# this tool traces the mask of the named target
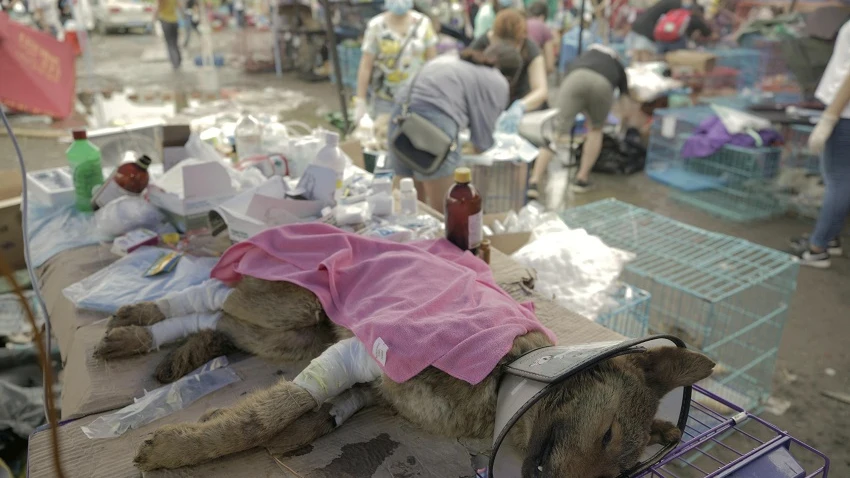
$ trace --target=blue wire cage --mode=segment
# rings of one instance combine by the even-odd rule
[[[646,173],[651,178],[672,187],[669,195],[674,199],[726,219],[743,222],[768,218],[785,211],[777,201],[771,183],[778,173],[782,150],[777,148],[749,148],[727,145],[711,155],[701,158],[683,158],[681,153],[684,143],[701,121],[713,115],[713,111],[708,105],[689,108],[658,110],[654,119],[647,156]]]
[[[356,89],[357,85],[357,74],[362,54],[360,43],[350,40],[340,43],[337,47],[337,55],[339,59],[343,86],[350,89]],[[332,81],[335,81],[335,76],[331,75]]]
[[[595,321],[605,327],[629,338],[639,338],[648,335],[649,308],[651,296],[648,292],[633,286],[620,282],[611,293],[612,304],[605,308],[597,317]]]
[[[649,325],[649,333],[669,333],[680,337],[694,347],[701,350],[718,363],[715,374],[703,383],[707,389],[748,409],[754,409],[769,396],[782,331],[788,315],[789,304],[795,290],[799,265],[797,259],[787,254],[740,239],[699,229],[623,202],[608,199],[565,211],[561,217],[570,228],[580,227],[599,237],[609,245],[635,253],[637,257],[624,270],[622,280],[651,293]]]
[[[736,49],[717,49],[709,52],[717,56],[717,65],[732,68],[739,71],[738,80],[738,89],[753,88],[758,84],[762,67],[761,64],[761,52],[755,49],[738,48]]]

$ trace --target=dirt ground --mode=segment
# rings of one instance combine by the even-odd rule
[[[774,384],[774,398],[791,404],[780,416],[762,411],[761,417],[828,455],[832,462],[830,477],[850,477],[850,405],[824,396],[825,391],[850,393],[850,293],[850,259],[836,258],[830,270],[801,269],[789,319],[785,327]],[[79,90],[89,87],[162,91],[192,90],[204,81],[195,65],[187,64],[182,75],[175,75],[166,61],[162,41],[152,35],[130,34],[94,38],[92,60],[78,62]],[[669,200],[664,188],[638,174],[629,178],[611,177],[598,178],[599,188],[588,194],[568,199],[568,207],[608,197],[615,197],[705,229],[736,236],[777,249],[785,249],[788,237],[811,231],[812,222],[793,218],[784,218],[752,224],[736,224],[720,220]],[[279,78],[272,74],[250,75],[230,66],[219,68],[218,80],[221,88],[258,90],[269,87],[294,90],[314,100],[291,114],[293,118],[312,122],[319,121],[326,111],[339,108],[334,86],[328,83],[306,84],[289,74]],[[28,168],[35,169],[64,164],[64,146],[53,139],[20,138]],[[15,169],[9,138],[0,134],[0,170]],[[231,34],[215,36],[220,50],[232,51],[236,38]],[[45,128],[44,124],[20,118],[15,120],[16,127]],[[95,74],[83,74],[87,66],[92,66]],[[196,52],[197,42],[189,51]]]

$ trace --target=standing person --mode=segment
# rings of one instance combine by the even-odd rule
[[[183,45],[183,49],[187,48],[193,31],[200,35],[200,31],[197,29],[200,22],[200,10],[197,0],[187,0],[184,12],[184,18],[186,25],[186,31]]]
[[[484,53],[491,45],[500,44],[512,45],[520,51],[523,61],[523,65],[517,82],[511,87],[511,105],[500,122],[500,128],[510,132],[515,132],[523,113],[545,108],[548,97],[548,86],[545,60],[538,47],[528,36],[526,21],[522,13],[514,9],[504,9],[497,13],[493,27],[487,34],[476,39],[469,47]]]
[[[241,29],[245,27],[246,23],[245,9],[245,5],[244,0],[232,0],[231,5],[233,13],[231,13],[235,15],[237,23],[237,27]]]
[[[484,36],[490,31],[494,24],[496,15],[501,10],[513,7],[513,0],[485,0],[479,8],[474,18],[473,38],[477,39]]]
[[[436,56],[437,37],[430,20],[427,16],[413,10],[413,0],[387,0],[385,4],[387,11],[374,17],[369,21],[364,37],[362,49],[362,56],[358,71],[357,84],[357,95],[354,99],[355,107],[355,123],[368,113],[374,118],[392,112],[395,93],[402,84],[414,75],[425,62]]]
[[[654,57],[658,49],[654,39],[654,33],[655,27],[658,22],[664,15],[673,10],[683,8],[689,8],[693,5],[693,0],[659,0],[659,1],[637,16],[632,24],[631,31],[626,35],[625,42],[628,51],[633,60],[637,62],[651,61]]]
[[[821,168],[825,189],[824,200],[812,236],[792,240],[792,246],[804,265],[820,268],[830,268],[832,255],[842,255],[840,236],[850,209],[850,20],[841,27],[837,36],[832,55],[815,93],[816,98],[827,106],[809,137],[808,146],[812,153],[821,154]]]
[[[555,43],[557,40],[546,23],[549,13],[549,8],[545,2],[541,1],[537,1],[529,6],[527,10],[527,18],[526,22],[527,26],[528,37],[543,51],[545,60],[546,70],[549,74],[555,70],[555,53],[556,47]]]
[[[687,20],[687,25],[681,35],[674,34],[668,41],[659,38],[655,38],[657,45],[659,55],[663,55],[669,52],[686,49],[690,39],[701,40],[708,40],[715,36],[711,27],[707,22],[704,15],[705,9],[699,5],[694,5],[688,10],[686,9],[674,10],[668,15],[674,15],[674,12],[684,12],[688,16]],[[661,22],[666,20],[667,14],[658,21]]]
[[[178,39],[179,35],[178,10],[177,0],[157,0],[157,5],[154,11],[154,19],[160,22],[170,61],[174,70],[179,70],[182,60]]]
[[[36,26],[42,31],[48,33],[52,36],[56,37],[62,29],[59,12],[58,4],[56,0],[32,0],[31,5],[33,17]]]
[[[575,192],[586,192],[591,185],[589,179],[590,173],[600,154],[603,141],[603,127],[613,105],[616,89],[622,99],[629,95],[627,74],[616,53],[604,45],[594,44],[572,62],[560,86],[556,99],[556,106],[559,110],[556,120],[556,150],[561,151],[571,151],[570,138],[577,113],[584,113],[586,132],[579,171],[570,183],[570,189]],[[538,195],[538,185],[546,171],[552,156],[548,154],[539,156],[535,162],[529,182],[528,195],[529,199],[536,199]]]
[[[402,105],[406,103],[411,89],[409,111],[417,113],[442,130],[457,143],[458,132],[462,129],[469,128],[471,142],[477,152],[485,151],[493,146],[493,132],[498,118],[508,103],[512,83],[516,82],[521,71],[522,59],[518,51],[509,44],[497,44],[482,52],[470,49],[462,50],[460,57],[442,56],[425,64],[415,79],[403,87],[398,93],[388,132],[390,139],[394,137],[397,122],[394,120],[402,114]],[[454,169],[460,164],[460,148],[455,148],[433,174],[424,175],[414,171],[391,152],[388,159],[399,177],[412,177],[415,181],[419,199],[439,211],[443,210],[445,197],[453,182],[452,176]]]

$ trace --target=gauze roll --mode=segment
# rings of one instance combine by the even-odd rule
[[[233,289],[217,279],[210,279],[202,283],[177,292],[170,293],[159,299],[155,300],[156,305],[166,317],[179,317],[197,313],[219,311]]]
[[[214,330],[221,316],[221,312],[214,313],[200,313],[182,316],[164,320],[147,327],[151,334],[152,338],[152,349],[157,349],[161,346],[189,336],[202,330]]]
[[[327,349],[318,357],[313,360],[292,382],[307,390],[320,406],[330,398],[335,397],[359,383],[368,383],[380,377],[382,372],[378,364],[369,354],[363,344],[355,338],[350,338],[339,342]]]

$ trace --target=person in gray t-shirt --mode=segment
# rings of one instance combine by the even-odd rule
[[[522,66],[521,54],[512,46],[498,44],[485,51],[464,50],[459,57],[444,56],[433,59],[424,65],[416,76],[395,94],[395,108],[390,120],[389,137],[394,137],[396,125],[395,119],[401,114],[402,105],[410,97],[409,109],[425,118],[451,137],[456,139],[460,130],[469,127],[472,145],[478,153],[489,149],[494,144],[493,135],[498,117],[508,105],[510,90],[509,79],[514,82]],[[419,199],[437,210],[442,210],[445,196],[452,183],[452,174],[460,162],[460,148],[451,152],[438,170],[428,176],[413,170],[390,153],[389,160],[397,175],[401,177],[412,177],[416,182]]]

